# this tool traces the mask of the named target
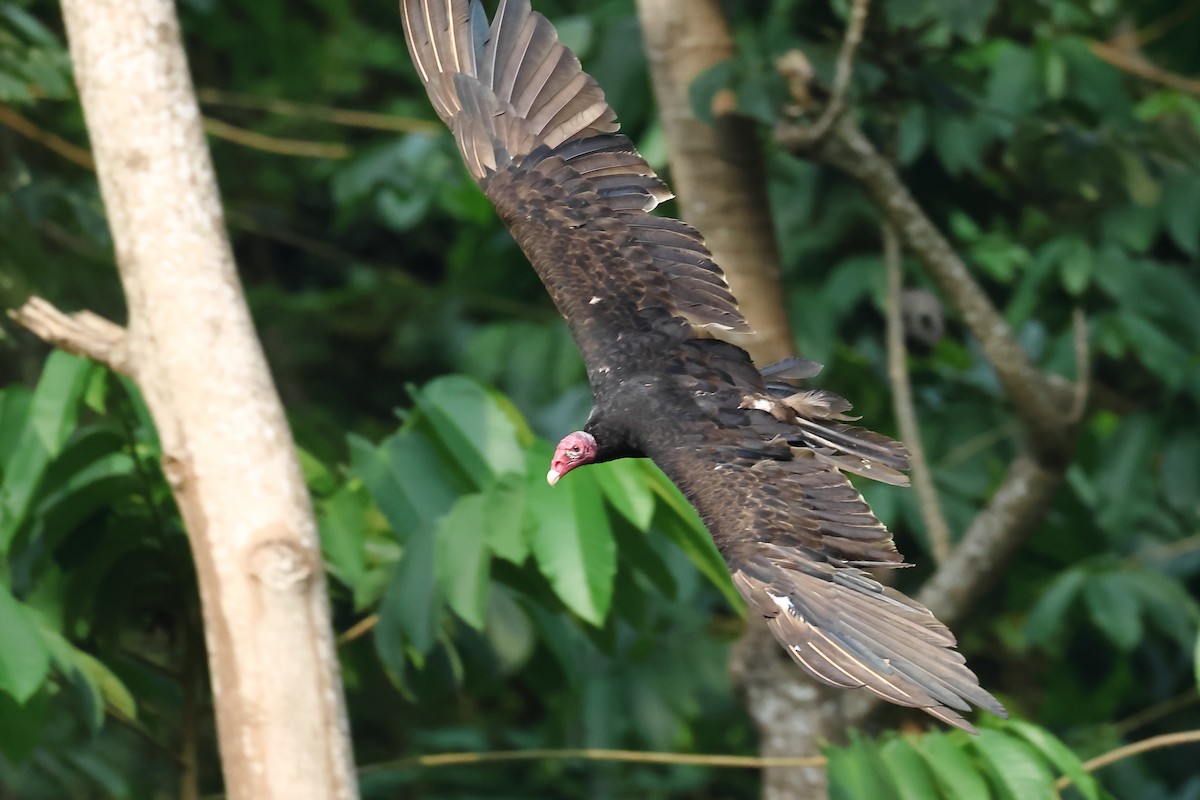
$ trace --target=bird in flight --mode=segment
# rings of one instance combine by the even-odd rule
[[[895,704],[919,708],[953,726],[975,731],[962,715],[973,704],[1005,717],[1007,713],[965,664],[952,633],[922,605],[875,580],[864,568],[904,566],[889,531],[879,522],[845,473],[906,486],[907,451],[898,442],[848,423],[850,404],[832,392],[800,389],[789,382],[813,375],[820,366],[797,358],[759,370],[744,349],[711,336],[711,329],[743,333],[751,329],[699,232],[683,222],[649,213],[672,195],[620,130],[600,87],[527,0],[503,0],[490,23],[478,0],[400,0],[408,48],[434,108],[453,133],[464,162],[537,271],[582,352],[595,404],[583,429],[565,436],[557,447],[547,478],[552,485],[576,467],[626,457],[650,457],[680,489],[699,513],[728,565],[734,584],[794,660],[812,676],[834,686],[866,689]]]

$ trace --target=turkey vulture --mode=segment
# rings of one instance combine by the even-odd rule
[[[889,532],[873,514],[844,472],[906,485],[907,451],[886,436],[848,425],[850,404],[830,392],[798,390],[787,381],[812,375],[818,366],[796,358],[760,371],[742,348],[711,337],[708,328],[741,332],[750,330],[719,268],[695,228],[648,212],[672,194],[622,134],[601,89],[527,0],[503,0],[490,24],[478,0],[400,0],[409,51],[436,111],[453,132],[464,161],[537,271],[582,352],[595,401],[585,427],[560,441],[547,477],[552,485],[577,466],[626,457],[650,457],[696,507],[729,567],[735,585],[797,663],[815,678],[839,687],[864,687],[892,703],[919,708],[954,726],[975,730],[960,714],[975,704],[1004,717],[1005,711],[965,665],[951,632],[921,605],[877,581],[862,568],[903,566]]]

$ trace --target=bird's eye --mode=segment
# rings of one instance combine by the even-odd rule
[[[581,448],[578,446],[573,446],[567,450],[567,456],[572,460],[576,460],[581,457]]]

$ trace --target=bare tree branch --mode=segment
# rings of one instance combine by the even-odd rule
[[[1064,471],[1056,467],[1046,467],[1029,453],[1020,453],[1011,464],[1005,477],[987,505],[974,519],[949,556],[925,583],[916,598],[948,626],[953,627],[964,619],[1001,576],[1003,567],[1042,521],[1064,479]]]
[[[902,256],[898,239],[892,226],[885,222],[882,226],[885,262],[887,274],[887,336],[888,372],[893,398],[893,405],[901,436],[910,453],[910,475],[926,529],[931,551],[936,562],[941,563],[947,558],[951,545],[951,534],[943,514],[923,444],[909,378],[902,307],[903,276],[902,271]]]
[[[754,122],[731,113],[720,113],[712,126],[702,123],[692,112],[689,89],[698,74],[733,56],[733,43],[718,0],[638,0],[638,10],[653,82],[670,153],[672,186],[678,195],[683,217],[700,230],[725,273],[745,315],[758,334],[737,340],[759,363],[768,363],[793,354],[791,329],[780,299],[783,294],[778,274],[778,253],[768,203],[762,151]]]
[[[855,55],[861,42],[869,7],[869,0],[852,0],[849,17],[837,61],[831,95],[816,122],[807,127],[797,125],[794,135],[803,139],[803,146],[810,147],[824,138],[833,124],[845,110],[846,97],[852,80]],[[800,78],[793,68],[787,70],[789,77]],[[793,92],[797,87],[793,83]],[[781,65],[786,67],[786,60]]]
[[[163,444],[163,469],[181,512],[195,558],[226,787],[234,800],[350,800],[357,792],[319,547],[311,507],[286,421],[242,294],[173,5],[165,0],[63,0],[66,31],[129,312],[127,331],[86,313],[69,317],[36,300],[17,313],[20,320],[60,343],[131,373],[143,392]]]
[[[65,314],[41,297],[31,297],[20,309],[8,311],[9,317],[48,343],[66,351],[104,364],[116,372],[128,375],[132,373],[127,344],[127,334],[125,329],[89,311]]]
[[[775,131],[780,145],[846,173],[861,185],[899,235],[904,246],[915,255],[960,312],[967,326],[978,340],[1023,423],[1029,446],[1048,460],[1059,460],[1070,448],[1072,432],[1063,412],[1071,401],[1029,361],[1004,318],[994,306],[956,252],[913,197],[890,162],[876,148],[849,117],[843,116],[823,140],[809,149],[802,132],[797,136],[795,123],[783,123]]]

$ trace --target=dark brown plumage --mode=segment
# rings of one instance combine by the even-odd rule
[[[571,329],[585,360],[596,403],[583,432],[564,438],[551,469],[551,482],[580,464],[641,455],[653,459],[695,505],[729,566],[735,585],[796,661],[816,678],[839,687],[863,687],[896,704],[918,707],[951,724],[973,731],[960,714],[974,704],[1004,716],[1004,710],[965,665],[950,631],[921,605],[876,581],[861,568],[902,566],[890,534],[872,513],[844,471],[904,486],[907,452],[893,440],[847,424],[849,403],[830,392],[797,390],[788,381],[813,375],[819,366],[797,359],[759,371],[742,348],[709,337],[704,328],[744,332],[749,329],[725,280],[699,234],[685,223],[648,213],[671,193],[622,135],[601,90],[527,0],[503,0],[490,26],[480,5],[462,0],[401,0],[408,47],[435,109],[453,132],[466,164],[524,250]]]

